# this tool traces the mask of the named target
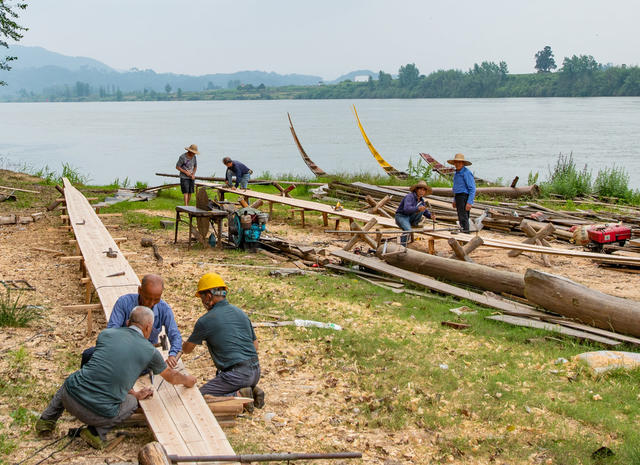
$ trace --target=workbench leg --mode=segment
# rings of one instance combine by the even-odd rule
[[[180,213],[178,210],[176,213],[175,227],[174,244],[178,243],[177,242],[178,229],[178,225],[180,220]]]
[[[302,228],[306,227],[305,226],[305,211],[303,208],[301,211],[300,209],[301,216]]]
[[[335,222],[335,228],[333,229],[338,230],[339,230],[340,223],[340,219],[336,219]]]
[[[432,239],[428,239],[427,243],[428,247],[428,253],[432,255],[435,255],[435,240],[431,238]]]
[[[188,251],[190,248],[190,246],[192,234],[192,228],[193,228],[192,224],[193,216],[191,215],[189,215],[189,228],[188,247]]]
[[[223,249],[222,238],[223,219],[220,219],[216,222],[218,223],[217,234],[217,239],[216,248],[218,248]]]
[[[218,190],[220,191],[218,191],[218,196],[220,201],[224,201],[225,199],[225,193],[226,192]]]
[[[269,201],[269,214],[270,218],[272,217],[273,213],[273,202],[271,201]]]
[[[328,227],[328,214],[326,212],[322,212],[323,225],[324,227]]]

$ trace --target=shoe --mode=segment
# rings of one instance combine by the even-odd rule
[[[259,409],[263,408],[265,404],[265,394],[263,390],[257,386],[253,388],[252,393],[254,400],[254,406]]]
[[[245,387],[240,389],[239,389],[237,393],[239,397],[253,398],[253,391],[251,387]],[[250,401],[252,402],[245,403],[244,406],[244,411],[249,412],[247,413],[252,413],[254,409],[254,401]]]
[[[56,420],[47,420],[40,418],[35,422],[35,429],[38,434],[43,435],[51,433],[55,430],[56,426]]]
[[[105,443],[100,437],[94,427],[89,426],[89,427],[83,429],[80,433],[80,437],[92,447],[99,450],[104,449]]]

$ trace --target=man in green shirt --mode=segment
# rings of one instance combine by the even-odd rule
[[[133,387],[142,370],[149,369],[153,374],[158,374],[172,384],[181,384],[187,387],[195,386],[196,378],[168,367],[161,354],[148,340],[153,328],[154,314],[148,307],[136,306],[131,313],[128,327],[112,328],[105,329],[99,334],[94,354],[88,362],[79,370],[68,376],[36,423],[36,430],[41,433],[52,432],[55,428],[56,422],[65,409],[79,420],[88,425],[79,435],[92,446],[99,449],[103,447],[108,431],[129,417],[138,407],[138,401],[153,395],[152,387],[135,391]]]
[[[233,396],[252,397],[255,403],[245,406],[250,412],[254,407],[262,408],[264,404],[264,391],[257,386],[261,374],[257,351],[258,345],[257,339],[249,318],[241,309],[230,304],[226,299],[228,289],[222,278],[217,273],[207,273],[199,280],[197,294],[208,313],[199,318],[189,339],[183,345],[182,351],[186,354],[191,353],[195,347],[205,341],[217,371],[216,376],[200,388],[201,393],[216,396]]]

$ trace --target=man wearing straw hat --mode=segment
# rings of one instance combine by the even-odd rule
[[[423,197],[432,194],[432,188],[427,185],[425,181],[421,180],[410,188],[411,192],[404,197],[396,211],[395,218],[396,223],[403,231],[410,231],[413,227],[418,226],[423,217],[435,219],[435,215],[432,215],[427,208],[427,202]],[[402,234],[401,240],[402,245],[406,247],[409,234]]]
[[[460,228],[465,233],[469,233],[469,213],[473,205],[476,189],[475,181],[473,175],[467,167],[473,163],[465,159],[463,153],[457,153],[454,158],[448,161],[448,163],[454,165],[456,169],[453,180],[453,188],[454,198],[452,205],[457,211]]]
[[[182,193],[183,193],[185,205],[189,204],[191,196],[194,192],[195,182],[195,175],[197,168],[197,163],[196,154],[199,154],[197,145],[192,143],[189,147],[185,147],[186,152],[181,155],[176,164],[176,168],[180,173],[180,184]]]

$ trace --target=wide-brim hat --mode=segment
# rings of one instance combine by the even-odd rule
[[[410,192],[415,192],[415,190],[419,188],[423,188],[427,190],[425,195],[430,195],[433,191],[433,189],[424,181],[422,180],[410,187]]]
[[[465,160],[465,156],[461,153],[457,153],[454,157],[453,159],[447,160],[448,163],[454,165],[455,163],[453,162],[459,161],[463,162],[465,166],[473,165],[471,161]]]
[[[185,151],[186,150],[195,154],[199,154],[198,148],[196,144],[192,144],[188,147],[185,147]]]

